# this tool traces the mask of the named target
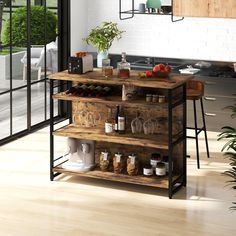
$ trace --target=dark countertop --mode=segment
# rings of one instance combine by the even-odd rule
[[[190,60],[186,59],[168,58],[138,56],[136,55],[127,55],[127,61],[131,63],[131,69],[150,70],[155,65],[161,63],[165,64],[169,64],[172,68],[173,73],[180,73],[179,70],[185,68],[190,65],[191,66],[195,68],[198,68],[195,64],[202,61],[203,60]],[[208,68],[199,68],[201,70],[194,75],[197,76],[218,77],[221,78],[236,78],[236,73],[233,68],[233,63],[228,62],[210,61],[203,61],[211,64],[212,65]],[[109,58],[111,59],[111,63],[115,68],[117,64],[121,59],[121,55],[117,54],[109,54]]]

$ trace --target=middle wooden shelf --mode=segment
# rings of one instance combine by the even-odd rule
[[[136,134],[129,133],[125,134],[106,134],[105,135],[104,130],[100,129],[90,128],[84,127],[84,128],[76,126],[77,125],[72,124],[65,126],[54,131],[53,134],[59,136],[69,137],[88,140],[101,141],[101,140],[105,142],[131,145],[135,145],[137,146],[155,148],[168,150],[168,138],[162,135],[158,135],[156,134],[154,135]]]

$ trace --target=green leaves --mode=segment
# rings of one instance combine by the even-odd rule
[[[91,31],[88,37],[83,39],[88,44],[90,44],[100,52],[104,52],[108,50],[111,47],[112,43],[114,40],[115,39],[119,40],[122,36],[122,33],[125,31],[120,31],[118,28],[117,23],[109,22],[102,22],[102,26],[98,26],[91,30]]]
[[[230,160],[230,163],[231,169],[228,170],[224,172],[225,175],[230,177],[231,179],[228,181],[226,182],[229,183],[232,187],[232,189],[236,190],[236,128],[230,127],[231,126],[226,126],[222,128],[222,132],[218,135],[218,140],[226,139],[227,140],[225,144],[222,149],[222,151],[228,151],[224,153],[224,156]],[[226,109],[230,109],[232,112],[231,117],[234,118],[236,117],[236,104],[235,104],[231,106],[227,106]],[[233,202],[233,206],[229,209],[236,210],[236,202]]]
[[[46,23],[45,25],[44,6],[31,6],[31,45],[44,45],[44,35],[46,29],[46,43],[48,43],[55,40],[56,36],[57,19],[53,12],[47,9],[46,12]],[[15,46],[24,47],[26,46],[27,32],[27,7],[21,7],[16,10],[12,15],[12,44]],[[3,31],[3,35],[2,39],[4,44],[10,44],[10,20],[8,19],[4,27]]]
[[[221,129],[223,130],[218,136],[218,140],[227,139],[228,139],[228,140],[224,146],[223,145],[222,151],[231,149],[235,149],[236,147],[236,129],[232,127],[226,126]]]

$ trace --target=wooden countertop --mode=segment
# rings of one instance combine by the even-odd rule
[[[73,82],[88,83],[104,84],[113,85],[131,85],[139,87],[157,88],[168,89],[174,89],[193,77],[192,75],[180,75],[174,74],[169,77],[171,78],[139,78],[138,72],[139,73],[141,72],[139,71],[131,71],[131,77],[128,79],[123,79],[117,78],[117,72],[118,71],[114,70],[114,75],[111,77],[107,78],[102,75],[102,73],[101,69],[96,68],[91,72],[90,72],[83,74],[69,74],[68,71],[64,71],[49,75],[48,78],[54,80],[75,81]]]

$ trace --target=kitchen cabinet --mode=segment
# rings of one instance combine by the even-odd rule
[[[72,103],[72,108],[70,124],[58,128],[59,123],[54,121],[53,114],[53,106],[50,107],[51,114],[50,137],[50,174],[51,180],[62,173],[69,175],[74,175],[92,178],[109,180],[167,189],[169,198],[172,198],[173,194],[186,184],[186,83],[188,76],[175,75],[170,79],[142,79],[138,78],[138,73],[132,71],[130,79],[118,79],[116,70],[113,77],[109,78],[105,78],[102,74],[101,70],[97,69],[83,75],[70,74],[66,71],[57,73],[49,76],[50,81],[51,101],[53,105],[53,99],[65,101]],[[126,157],[131,153],[137,153],[141,163],[145,163],[150,162],[151,153],[158,152],[169,157],[168,175],[162,177],[156,176],[146,177],[142,175],[142,169],[140,169],[138,175],[132,177],[126,173],[122,174],[116,174],[111,171],[101,171],[99,166],[94,170],[83,173],[62,168],[62,163],[66,162],[65,156],[59,157],[54,157],[54,136],[61,136],[95,141],[95,157],[96,163],[99,163],[99,152],[106,150],[113,154],[120,150]],[[112,86],[112,94],[106,97],[81,97],[64,93],[53,94],[54,83],[58,81],[71,81],[74,86],[83,83],[97,85],[101,85]],[[112,107],[114,112],[116,105],[121,105],[126,115],[126,130],[125,134],[116,134],[118,133],[106,134],[104,131],[104,124],[107,117],[107,111]],[[137,115],[137,113],[143,115],[143,119],[160,119],[164,122],[158,124],[158,131],[151,134],[138,133],[133,133],[131,129],[131,122]],[[122,95],[126,86],[135,86],[141,94],[146,91],[165,95],[167,101],[163,103],[146,102],[144,94],[127,101],[122,101]],[[99,113],[100,118],[96,125],[84,127],[80,122],[77,122],[78,114],[86,110]]]
[[[203,17],[222,18],[236,18],[236,1],[234,0],[173,0],[173,14],[174,16],[195,17]]]
[[[231,111],[224,108],[226,107],[235,104],[236,97],[232,94],[235,94],[236,82],[235,78],[208,77],[206,76],[195,76],[195,79],[203,81],[205,85],[204,100],[204,106],[206,122],[207,130],[210,131],[220,132],[223,126],[230,126],[235,127],[235,119],[231,119]],[[187,102],[188,125],[193,127],[194,123],[193,116],[193,106],[191,101]],[[202,124],[202,120],[198,116],[198,120],[199,128]],[[197,112],[201,113],[200,106],[197,107]]]

